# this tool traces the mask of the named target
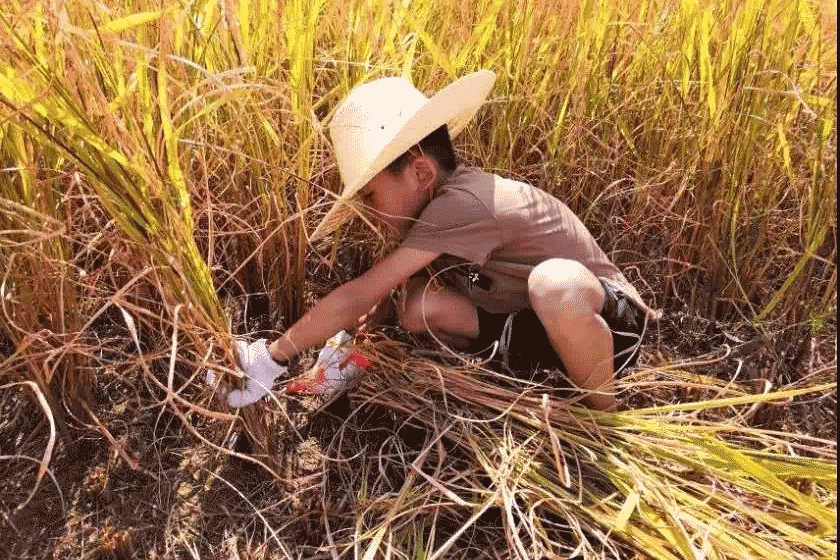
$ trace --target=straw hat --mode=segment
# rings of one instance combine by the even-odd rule
[[[394,77],[384,78],[363,84],[354,89],[336,111],[329,128],[343,187],[336,203],[317,227],[311,238],[317,240],[332,232],[352,215],[351,199],[378,173],[441,125],[447,124],[451,139],[460,133],[486,99],[495,81],[495,72],[482,70],[459,79],[429,99],[404,78]]]

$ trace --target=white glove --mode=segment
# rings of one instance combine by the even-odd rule
[[[268,351],[267,339],[260,339],[250,344],[238,338],[235,342],[235,348],[240,366],[245,376],[242,390],[234,390],[229,393],[227,398],[228,404],[232,407],[242,407],[254,403],[269,392],[275,379],[287,373],[288,368],[279,364],[272,359]],[[208,383],[213,384],[216,378],[212,371],[208,371],[207,376]]]
[[[325,346],[320,352],[315,365],[306,373],[290,381],[286,386],[287,393],[303,392],[328,397],[335,396],[347,388],[349,382],[370,365],[370,361],[363,356],[353,351],[349,344],[352,340],[351,336],[344,331],[340,331],[326,342]]]

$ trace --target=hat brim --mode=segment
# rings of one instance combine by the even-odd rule
[[[373,177],[426,136],[444,124],[448,127],[450,137],[454,139],[465,127],[484,103],[492,88],[496,78],[495,73],[489,70],[481,70],[458,79],[432,97],[405,121],[393,138],[377,155],[354,183],[345,186],[332,207],[318,225],[309,240],[315,241],[333,232],[357,212],[350,201]]]

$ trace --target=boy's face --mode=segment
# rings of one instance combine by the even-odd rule
[[[386,237],[397,236],[401,237],[406,234],[431,198],[431,192],[435,177],[436,164],[425,156],[421,156],[412,161],[399,175],[394,175],[386,169],[375,175],[359,193],[360,200],[367,208],[367,215],[384,227]]]

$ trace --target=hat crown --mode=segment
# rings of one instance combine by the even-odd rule
[[[375,158],[394,138],[404,123],[430,100],[405,79],[400,77],[389,77],[366,83],[354,89],[336,111],[330,125],[330,133],[342,181],[346,185],[353,185],[358,183],[364,170],[369,168]]]

